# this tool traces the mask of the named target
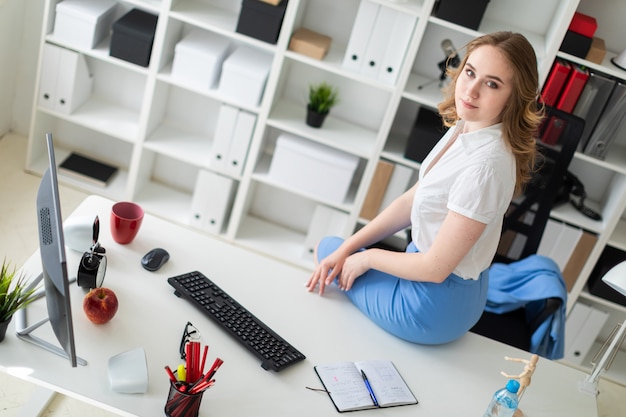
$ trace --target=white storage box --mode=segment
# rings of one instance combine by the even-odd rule
[[[106,37],[110,33],[115,14],[117,2],[114,0],[65,0],[57,3],[53,34],[58,40],[79,48],[90,49],[94,47]]]
[[[292,187],[316,197],[330,200],[336,202],[343,202],[347,194],[359,161],[357,156],[288,134],[281,134],[278,138],[269,171],[269,177],[279,183]]]
[[[172,70],[172,76],[177,79],[194,84],[200,87],[213,88],[218,82],[222,67],[223,62],[229,51],[231,43],[225,38],[213,33],[202,30],[193,30],[176,44]]]
[[[231,55],[227,57],[223,64],[219,87],[219,91],[230,98],[240,103],[252,106],[258,106],[262,97],[266,82],[269,74],[272,61],[272,56],[265,52],[246,46],[241,46],[234,51]]]

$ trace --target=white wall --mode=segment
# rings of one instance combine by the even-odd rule
[[[38,46],[40,39],[44,0],[0,0],[0,62],[2,66],[0,73],[0,136],[10,130],[24,135],[28,135],[34,93],[38,50]]]
[[[41,39],[41,31],[44,8],[44,0],[7,0],[20,3],[24,3],[24,16],[23,21],[19,23],[22,35],[18,61],[19,69],[16,78],[16,92],[13,110],[13,118],[12,129],[13,131],[27,136],[30,128],[30,123],[36,84],[37,66],[38,62],[39,46]]]
[[[12,122],[13,110],[13,104],[15,96],[15,81],[18,65],[19,40],[21,37],[21,32],[19,22],[23,16],[24,3],[20,0],[0,0],[0,62],[2,66],[0,73],[0,136],[10,130]]]

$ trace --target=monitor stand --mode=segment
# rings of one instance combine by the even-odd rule
[[[16,334],[18,338],[64,358],[69,360],[69,356],[62,348],[31,334],[34,331],[50,320],[47,317],[29,326],[27,322],[27,307],[18,310],[15,314],[15,324]],[[43,272],[38,277],[33,280],[27,289],[35,288],[43,279]],[[41,298],[45,296],[44,288],[41,288],[34,293],[35,299]],[[87,366],[87,361],[77,356],[77,365]],[[68,279],[70,283],[74,282],[76,277]]]

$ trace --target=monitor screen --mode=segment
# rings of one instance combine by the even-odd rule
[[[49,159],[49,166],[41,180],[37,196],[37,212],[39,236],[39,245],[41,257],[44,286],[49,321],[59,343],[67,355],[73,367],[77,365],[70,300],[69,286],[59,195],[55,158],[51,134],[46,134]]]

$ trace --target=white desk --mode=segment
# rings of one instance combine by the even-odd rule
[[[331,290],[323,297],[307,292],[304,286],[308,272],[148,215],[137,237],[130,245],[123,246],[112,242],[109,231],[109,212],[113,202],[99,197],[88,197],[72,216],[99,216],[101,224],[100,241],[106,249],[109,262],[105,285],[117,293],[121,305],[112,322],[99,326],[89,323],[82,310],[83,289],[72,284],[72,304],[78,354],[89,362],[85,367],[71,368],[66,360],[19,340],[10,326],[6,339],[0,345],[0,370],[123,415],[155,417],[162,415],[168,389],[168,379],[163,368],[166,364],[174,367],[179,363],[178,346],[185,323],[189,320],[201,331],[203,344],[210,344],[208,363],[218,356],[226,361],[217,375],[216,385],[204,394],[200,416],[332,416],[338,414],[326,394],[307,390],[305,386],[321,386],[312,368],[315,364],[329,361],[384,358],[393,360],[419,401],[418,405],[358,412],[363,416],[482,416],[493,392],[507,382],[499,371],[516,374],[522,373],[522,364],[504,361],[504,355],[528,359],[530,354],[471,333],[452,343],[439,346],[422,346],[402,341],[378,328],[353,307],[339,291]],[[258,360],[185,301],[176,297],[166,278],[196,269],[204,273],[306,355],[307,359],[279,373],[264,371]],[[541,359],[520,406],[528,417],[597,416],[596,399],[578,392],[577,384],[585,374],[557,363]],[[110,391],[107,374],[107,361],[111,356],[140,346],[145,347],[149,370],[149,388],[146,394],[118,394]],[[157,273],[146,272],[139,264],[140,257],[153,247],[164,247],[171,253],[171,260]],[[70,276],[75,274],[80,254],[67,250]],[[40,300],[29,311],[30,322],[40,313],[44,316],[44,302]],[[38,270],[40,263],[37,253],[25,264],[25,269]],[[47,326],[34,333],[53,341]]]

